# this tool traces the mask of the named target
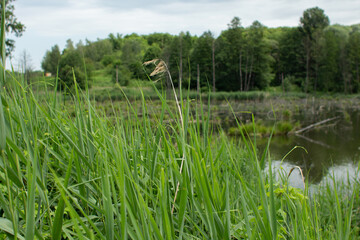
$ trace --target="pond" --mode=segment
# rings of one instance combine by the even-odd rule
[[[293,166],[299,166],[310,184],[317,184],[322,183],[323,179],[333,175],[338,179],[346,180],[347,177],[353,178],[357,173],[358,165],[360,158],[360,106],[358,101],[346,100],[337,101],[333,100],[325,100],[305,99],[303,100],[287,101],[282,100],[274,101],[269,108],[269,103],[265,102],[249,103],[237,107],[238,111],[248,108],[254,115],[256,119],[260,119],[271,124],[275,122],[274,116],[277,116],[277,120],[287,119],[292,122],[300,123],[301,128],[329,119],[334,119],[298,134],[290,134],[282,136],[273,136],[270,146],[270,154],[273,161],[273,165],[277,170],[281,166],[284,171],[288,173]],[[289,178],[290,184],[300,188],[303,185],[300,173],[296,169]],[[257,139],[258,146],[260,151],[267,145],[268,138]],[[249,117],[244,114],[239,114],[236,116],[244,122],[249,122]],[[295,146],[300,146],[292,151]]]
[[[270,147],[270,153],[276,164],[279,164],[286,154],[295,146],[300,146],[304,148],[295,148],[284,160],[283,169],[290,168],[294,166],[300,166],[308,180],[312,184],[319,184],[326,176],[333,175],[342,179],[346,178],[348,173],[352,177],[355,173],[358,167],[358,160],[360,160],[360,110],[349,110],[345,111],[349,114],[346,119],[341,119],[325,125],[307,131],[298,135],[282,136],[273,138]],[[299,174],[294,175],[298,177],[291,177],[292,184],[297,185],[301,178]]]

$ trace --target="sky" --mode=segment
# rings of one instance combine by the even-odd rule
[[[297,26],[304,10],[317,6],[324,10],[325,14],[329,16],[331,24],[350,25],[360,23],[360,7],[359,0],[217,0],[95,0],[14,0],[16,18],[26,26],[23,36],[19,38],[8,36],[16,41],[16,48],[12,55],[11,63],[8,60],[7,69],[12,64],[18,70],[19,61],[25,50],[29,57],[31,66],[35,70],[41,70],[41,62],[47,50],[57,44],[63,49],[67,39],[72,39],[74,43],[87,39],[91,41],[105,38],[111,33],[119,33],[124,35],[133,33],[146,34],[157,32],[175,34],[188,31],[193,35],[200,35],[204,32],[210,30],[217,36],[223,31],[234,16],[240,17],[243,27],[250,26],[253,21],[257,20],[267,27]]]

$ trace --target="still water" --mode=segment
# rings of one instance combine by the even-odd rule
[[[273,138],[270,147],[270,154],[274,162],[274,167],[279,169],[281,165],[285,172],[289,172],[292,167],[299,166],[310,184],[318,184],[330,176],[334,176],[338,179],[343,180],[347,180],[347,178],[359,178],[357,170],[360,157],[360,111],[356,109],[347,109],[345,114],[340,114],[339,119],[327,124],[321,125],[298,135],[280,136]],[[333,111],[332,114],[325,114],[321,116],[312,116],[308,119],[303,116],[296,116],[302,119],[304,125],[314,123],[330,115],[335,116]],[[300,172],[296,171],[290,176],[290,183],[298,187],[302,184]],[[297,148],[291,151],[296,146],[300,146],[303,148]]]
[[[295,166],[300,167],[309,183],[315,185],[320,183],[331,176],[335,176],[339,180],[346,180],[347,177],[360,179],[358,172],[360,156],[360,101],[356,99],[324,100],[311,98],[300,100],[290,100],[278,99],[274,102],[266,101],[239,103],[232,104],[236,116],[242,123],[251,121],[251,114],[241,113],[241,111],[248,111],[252,113],[256,119],[260,119],[271,124],[275,122],[275,115],[277,120],[288,121],[293,123],[298,122],[302,128],[321,121],[332,118],[337,117],[337,119],[310,129],[297,135],[293,134],[285,136],[274,136],[271,141],[270,152],[274,167],[288,173]],[[289,178],[290,184],[298,187],[302,186],[301,176],[297,170]],[[257,139],[258,146],[260,151],[265,147],[268,139]],[[222,120],[226,117],[226,112],[218,114]],[[303,148],[297,148],[289,153],[295,146],[299,146]],[[224,128],[231,127],[223,125]]]

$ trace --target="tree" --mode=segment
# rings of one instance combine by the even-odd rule
[[[325,30],[324,37],[322,43],[322,50],[319,55],[320,59],[319,74],[319,90],[330,91],[336,91],[339,86],[338,82],[341,77],[339,74],[339,45],[338,40],[333,30]]]
[[[143,58],[142,63],[147,62],[155,59],[159,59],[161,56],[161,50],[157,43],[153,43],[146,51]],[[148,76],[149,76],[154,69],[152,65],[147,65],[145,66],[144,67],[146,72]]]
[[[141,37],[135,34],[125,36],[123,43],[122,49],[122,53],[120,59],[121,65],[121,69],[127,69],[126,74],[128,78],[127,81],[134,79],[146,79],[146,76],[144,72],[142,64],[143,56],[147,47],[147,42]]]
[[[178,78],[179,84],[179,88],[183,87],[182,86],[183,70],[183,38],[184,34],[182,31],[179,35],[179,80]]]
[[[47,51],[42,61],[41,65],[44,72],[49,72],[53,75],[55,75],[57,74],[59,62],[61,57],[60,50],[58,45],[56,45],[51,48],[51,51]]]
[[[178,35],[173,37],[172,41],[169,46],[168,50],[169,58],[169,63],[168,65],[171,75],[174,76],[173,81],[175,86],[179,86],[183,84],[183,80],[189,79],[190,71],[189,60],[193,43],[193,39],[189,32],[182,32]],[[179,76],[177,78],[175,76]]]
[[[88,40],[86,40],[86,44],[83,48],[83,53],[85,58],[91,61],[95,66],[98,69],[102,67],[101,61],[104,57],[112,54],[113,49],[113,45],[109,39],[97,39],[97,41],[92,42]]]
[[[89,79],[90,72],[87,71],[88,76],[85,75],[84,62],[83,58],[79,50],[75,49],[73,45],[71,40],[68,40],[66,46],[60,59],[59,66],[59,75],[60,81],[59,88],[65,90],[71,89],[74,84],[74,74],[77,83],[80,88],[85,88],[86,84],[86,80]]]
[[[118,33],[117,34],[116,38],[115,35],[111,33],[112,34],[109,34],[108,38],[110,41],[112,45],[113,49],[113,51],[116,51],[121,50],[122,46],[122,35]]]
[[[173,40],[175,37],[167,33],[153,33],[144,37],[150,47],[149,48],[146,52],[144,56],[143,62],[149,61],[154,59],[155,58],[159,58],[163,60],[167,65],[170,69],[170,62],[173,49],[172,48],[172,44]],[[166,73],[165,77],[165,81],[161,82],[161,86],[166,89],[168,98],[171,98],[172,91],[171,90],[171,86],[170,79]],[[145,67],[147,74],[151,73],[153,69],[153,67],[149,65],[145,66]],[[160,53],[157,53],[158,49],[158,46],[160,49]]]
[[[24,75],[24,80],[28,83],[26,84],[30,84],[31,73],[33,70],[33,68],[31,62],[31,57],[29,53],[25,50],[23,50],[23,51],[20,55],[20,62],[22,70]]]
[[[352,91],[355,92],[359,92],[360,90],[360,31],[353,30],[350,35],[348,43],[347,48],[349,63],[351,78],[354,86],[353,87]]]
[[[207,80],[208,83],[211,78],[212,80],[212,66],[213,62],[212,57],[212,49],[214,38],[213,34],[209,31],[207,31],[202,34],[196,41],[191,56],[191,61],[194,65],[196,67],[192,67],[193,72],[193,76],[197,76],[197,63],[199,66],[200,76],[200,80]],[[201,87],[207,86],[207,85],[206,81],[201,81],[200,86],[201,84]],[[194,80],[197,77],[193,77]]]
[[[217,48],[216,60],[217,64],[218,72],[218,78],[217,85],[220,90],[244,90],[244,82],[242,69],[243,69],[244,48],[245,44],[244,39],[244,29],[241,25],[240,18],[234,17],[228,25],[228,29],[222,32],[216,42]]]
[[[303,41],[306,54],[306,69],[305,92],[309,91],[308,90],[310,76],[312,78],[313,72],[310,65],[314,62],[314,46],[317,38],[321,36],[320,33],[323,29],[329,25],[329,18],[325,15],[323,10],[317,7],[313,7],[315,8],[310,8],[304,11],[303,15],[300,19],[300,29],[303,34]]]
[[[269,84],[272,78],[270,63],[275,60],[270,56],[270,50],[271,48],[268,40],[264,38],[264,33],[265,27],[258,21],[254,21],[248,30],[246,38],[247,48],[247,52],[245,70],[245,79],[244,90],[247,91],[253,89],[265,89]]]
[[[283,80],[283,78],[290,77],[296,81],[292,83],[300,87],[303,81],[306,77],[306,70],[304,62],[304,57],[305,53],[303,45],[301,41],[302,35],[298,28],[288,28],[290,29],[285,29],[279,41],[279,62],[277,72],[277,79]]]
[[[149,45],[150,46],[154,44],[157,44],[162,50],[171,44],[172,40],[173,40],[173,36],[167,33],[154,33],[144,36],[144,37],[147,41]]]
[[[232,59],[234,63],[234,66],[239,66],[237,70],[240,84],[239,85],[239,90],[242,91],[244,90],[244,86],[242,70],[243,66],[242,67],[243,57],[243,49],[244,45],[243,32],[243,28],[241,24],[240,18],[236,17],[234,17],[231,22],[228,26],[229,27],[228,34],[228,40],[232,47],[233,45],[233,51],[229,52],[234,54],[232,54]]]
[[[15,9],[13,4],[11,4],[11,3],[16,0],[6,0],[5,3],[6,7],[5,8],[6,13],[5,14],[5,24],[6,32],[8,33],[12,33],[17,37],[21,37],[23,32],[25,31],[25,26],[20,22],[18,20],[15,16],[14,11]],[[9,56],[14,49],[15,47],[15,41],[11,39],[6,39],[6,55]],[[0,8],[1,9],[2,9],[2,5],[1,3]],[[0,17],[0,22],[1,20],[1,15]]]

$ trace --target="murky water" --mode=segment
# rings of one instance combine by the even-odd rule
[[[352,177],[358,167],[358,163],[360,159],[360,110],[346,110],[346,117],[340,116],[341,119],[333,121],[327,124],[321,125],[298,135],[282,136],[273,138],[270,147],[270,151],[272,158],[278,166],[283,159],[283,168],[290,168],[294,166],[298,166],[302,169],[305,176],[311,184],[316,184],[321,182],[325,177],[333,174],[339,178],[345,178],[349,173]],[[315,117],[311,116],[312,119],[303,118],[303,122],[312,123],[319,121],[319,116]],[[292,177],[292,181],[294,185],[299,185],[294,183],[302,180],[299,174],[294,175],[298,177]],[[301,148],[297,148],[291,151],[296,146],[301,146]],[[327,119],[324,114],[323,119]]]
[[[277,103],[276,107],[271,110],[266,110],[266,102],[255,103],[237,107],[239,110],[248,108],[255,115],[255,119],[261,119],[264,121],[274,121],[274,111],[278,119],[283,120],[288,118],[293,122],[299,122],[302,128],[325,119],[337,117],[339,118],[324,124],[323,124],[297,135],[277,136],[273,137],[270,146],[270,152],[275,168],[280,168],[280,164],[285,171],[289,172],[292,167],[298,166],[302,169],[306,179],[312,184],[318,184],[326,178],[333,175],[338,178],[344,179],[348,177],[353,178],[359,178],[358,171],[360,156],[360,104],[348,100],[338,101],[316,101],[311,99],[291,103],[283,102]],[[298,171],[294,171],[290,177],[290,183],[295,186],[300,187],[302,184],[301,176]],[[268,139],[257,140],[260,151],[265,146]],[[238,118],[246,122],[246,115],[243,115]],[[295,146],[302,146],[295,149],[291,151]]]

